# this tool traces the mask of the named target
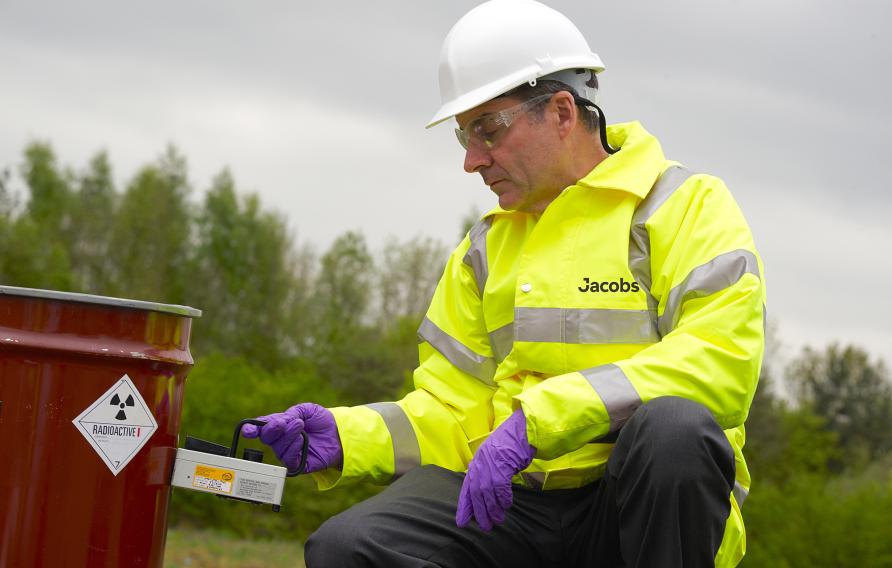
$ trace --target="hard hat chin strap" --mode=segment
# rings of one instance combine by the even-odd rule
[[[619,149],[612,148],[607,141],[606,128],[606,121],[604,113],[600,107],[591,101],[581,97],[577,97],[576,100],[577,104],[593,107],[597,111],[598,117],[598,123],[599,125],[598,130],[601,143],[604,149],[609,154],[615,154]]]
[[[607,141],[606,128],[606,120],[603,112],[599,106],[592,104],[598,113],[599,129],[599,136],[603,147],[608,154],[615,154],[619,149],[612,148]]]

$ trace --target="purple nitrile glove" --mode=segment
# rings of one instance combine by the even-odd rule
[[[456,516],[456,524],[460,527],[466,527],[473,516],[483,531],[489,532],[494,524],[501,524],[505,519],[505,512],[513,503],[511,479],[514,475],[530,465],[537,449],[530,445],[526,433],[526,419],[521,409],[518,409],[494,431],[490,435],[479,447],[470,463],[460,491]]]
[[[261,441],[271,447],[280,461],[290,470],[296,469],[300,463],[302,444],[302,435],[305,431],[309,438],[308,454],[305,472],[310,473],[332,467],[341,468],[343,463],[343,453],[336,423],[331,411],[315,403],[301,403],[282,412],[256,418],[265,421],[266,425],[259,427],[249,424],[242,427],[242,435],[247,438],[255,438],[259,436]]]

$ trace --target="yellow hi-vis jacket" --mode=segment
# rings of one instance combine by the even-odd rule
[[[514,481],[545,490],[579,487],[600,479],[613,446],[609,442],[638,406],[658,396],[680,396],[706,405],[726,433],[736,456],[736,487],[730,496],[732,509],[716,564],[735,565],[746,550],[740,507],[751,483],[742,452],[745,420],[755,391],[763,353],[765,293],[762,264],[741,211],[720,179],[691,171],[665,159],[658,141],[635,122],[608,127],[608,141],[620,149],[559,195],[540,216],[494,209],[475,225],[450,257],[419,332],[420,364],[413,375],[416,389],[400,401],[333,409],[344,451],[343,471],[328,470],[314,474],[322,490],[358,477],[385,483],[422,463],[464,472],[479,444],[519,406],[526,416],[529,443],[537,449],[536,458]]]

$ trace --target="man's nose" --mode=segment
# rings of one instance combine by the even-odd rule
[[[492,158],[488,148],[482,147],[480,145],[471,143],[467,148],[464,163],[464,170],[469,173],[474,173],[483,167],[488,167],[492,165]]]

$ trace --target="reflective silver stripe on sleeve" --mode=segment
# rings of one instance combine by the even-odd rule
[[[743,504],[748,495],[748,491],[737,481],[735,480],[733,491],[733,495],[737,503],[738,507],[742,507]]]
[[[489,333],[490,344],[494,354],[497,363],[501,363],[507,356],[513,347],[514,335],[514,323],[512,322]]]
[[[544,484],[545,478],[545,472],[524,472],[520,474],[522,478],[532,489],[541,490]]]
[[[660,339],[653,325],[651,313],[647,310],[587,309],[541,308],[517,307],[515,311],[514,336],[516,341],[539,342],[552,342],[570,344],[647,344],[654,343]]]
[[[612,364],[608,364],[581,371],[582,374],[600,397],[608,413],[610,420],[610,434],[617,432],[625,423],[642,403],[639,395],[621,368]]]
[[[652,279],[650,259],[651,255],[651,248],[649,235],[645,224],[669,198],[693,173],[687,169],[680,166],[673,166],[664,171],[643,201],[639,205],[633,215],[629,245],[629,265],[631,273],[642,287],[647,299],[649,309],[652,310],[652,324],[656,333],[657,325],[656,318],[658,303],[651,293]]]
[[[718,256],[710,261],[691,270],[683,282],[674,287],[669,294],[665,310],[659,321],[659,332],[664,336],[675,328],[681,315],[681,309],[684,302],[690,299],[705,297],[730,287],[748,273],[759,277],[759,269],[757,259],[753,253],[742,249],[738,249]]]
[[[486,282],[488,278],[488,267],[486,241],[486,236],[492,224],[492,217],[488,217],[477,222],[469,231],[470,246],[463,259],[464,263],[472,268],[476,281],[479,293],[482,297]]]
[[[494,378],[496,366],[495,359],[478,354],[442,330],[426,316],[418,329],[418,335],[421,340],[427,342],[440,353],[456,367],[489,385],[495,386]]]
[[[394,478],[397,478],[421,464],[420,447],[416,435],[409,419],[401,407],[393,402],[382,402],[365,405],[381,415],[390,433],[392,441],[394,456]]]

